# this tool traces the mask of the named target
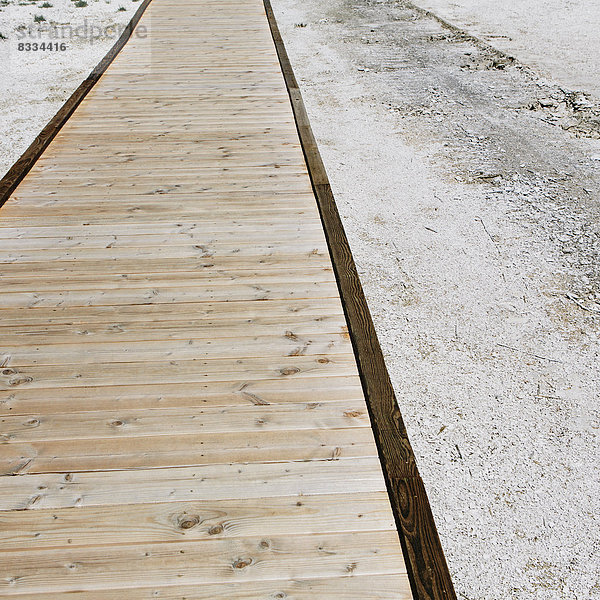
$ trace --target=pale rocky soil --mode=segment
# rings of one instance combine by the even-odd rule
[[[598,441],[600,429],[599,343],[600,321],[600,123],[597,99],[586,90],[573,90],[556,74],[557,85],[537,76],[536,71],[403,1],[343,0],[272,0],[337,199],[433,509],[459,598],[474,600],[551,600],[600,598],[600,550]],[[512,2],[498,3],[496,12],[518,6]],[[570,60],[580,68],[575,50]]]
[[[0,162],[0,178],[26,149],[36,136],[72,93],[108,51],[116,41],[116,36],[104,35],[106,28],[111,25],[126,25],[139,5],[139,0],[87,0],[87,6],[77,7],[72,0],[0,0],[0,34],[4,39],[0,38]],[[103,35],[91,43],[88,38],[67,40],[68,48],[65,52],[17,52],[16,45],[20,31],[32,25],[37,33],[37,27],[70,24],[73,28],[82,27],[87,19],[88,26],[102,27]],[[37,16],[46,19],[36,24],[33,19]],[[48,35],[44,36],[40,41],[49,41]],[[52,7],[42,7],[46,3]]]
[[[525,0],[502,2],[496,0],[419,0],[419,6],[466,30],[500,49],[516,56],[522,61],[535,68],[540,75],[554,79],[570,88],[586,90],[600,98],[600,2],[595,0]]]

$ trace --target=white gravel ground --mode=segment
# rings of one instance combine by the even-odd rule
[[[459,597],[471,600],[584,600],[600,598],[600,549],[598,443],[600,428],[598,361],[600,346],[600,123],[594,98],[562,89],[572,87],[598,94],[598,0],[508,0],[504,2],[424,0],[421,4],[536,68],[561,86],[549,85],[520,65],[510,65],[456,30],[448,30],[404,0],[272,0],[329,173],[436,518]],[[88,0],[89,7],[76,8],[70,0],[48,0],[55,6],[43,9],[40,2],[0,1],[0,52],[2,61],[0,107],[0,171],[5,172],[115,40],[84,43],[59,56],[7,55],[19,27],[42,13],[49,22],[125,23],[138,5],[130,0]]]
[[[139,5],[139,0],[87,0],[87,6],[78,7],[72,0],[38,0],[34,1],[10,0],[0,0],[0,33],[5,39],[0,39],[0,128],[0,178],[25,150],[48,121],[108,51],[118,37],[114,30],[105,30],[111,26],[126,25]],[[36,37],[39,27],[60,27],[67,24],[76,29],[84,26],[87,21],[88,30],[94,27],[103,29],[101,38],[91,40],[91,36],[72,37],[66,40],[68,48],[64,51],[18,51],[17,42],[50,42],[49,34],[43,34],[41,40],[30,38],[28,33],[30,26]],[[34,22],[36,16],[43,17],[45,21]],[[51,3],[51,8],[42,6]]]

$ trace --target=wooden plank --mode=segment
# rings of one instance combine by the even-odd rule
[[[219,131],[215,130],[208,132],[178,132],[164,131],[159,134],[154,131],[148,132],[134,132],[126,130],[108,133],[100,131],[94,135],[94,142],[90,141],[89,133],[82,131],[69,131],[68,135],[59,134],[44,156],[51,157],[62,153],[62,149],[68,145],[68,151],[74,154],[78,148],[94,149],[96,142],[101,151],[106,149],[106,145],[113,141],[117,151],[125,151],[128,145],[156,142],[159,148],[166,147],[179,147],[183,146],[201,148],[204,143],[217,143],[221,145],[247,143],[256,143],[258,150],[267,146],[275,148],[274,139],[270,136],[268,131],[252,132]],[[297,135],[287,132],[278,132],[277,141],[284,147],[298,142]],[[173,96],[148,93],[147,98],[162,100],[169,99]],[[210,94],[213,102],[220,102],[229,96]],[[143,101],[146,96],[137,90],[135,96],[129,96],[130,100],[137,99]],[[198,94],[184,98],[189,102],[202,96]],[[119,97],[129,97],[124,93],[120,93]],[[148,146],[144,146],[143,151],[149,151]],[[154,146],[153,151],[158,149]]]
[[[50,366],[32,366],[20,368],[7,367],[0,370],[0,390],[11,391],[17,388],[40,389],[71,387],[92,387],[100,385],[109,385],[117,381],[122,385],[181,383],[206,383],[230,381],[248,381],[275,378],[283,379],[290,378],[323,378],[332,375],[353,375],[357,372],[353,355],[337,355],[303,356],[254,358],[165,361],[152,362],[106,363]]]
[[[159,232],[145,230],[141,227],[132,227],[125,233],[111,232],[112,228],[100,226],[92,227],[61,227],[62,233],[53,227],[44,227],[2,228],[3,240],[3,247],[15,250],[24,249],[55,248],[72,248],[80,246],[91,248],[105,248],[112,243],[123,247],[138,248],[151,246],[160,247],[168,243],[174,246],[193,244],[213,244],[217,246],[226,246],[236,242],[239,246],[248,245],[265,240],[267,234],[262,231],[257,232],[253,226],[244,227],[236,224],[234,229],[220,232],[218,226],[198,228],[195,224],[179,225],[179,232],[163,233],[168,227],[161,223],[156,225]],[[290,243],[301,240],[321,241],[323,237],[322,231],[318,229],[316,222],[307,223],[306,228],[280,227],[275,223],[270,224],[272,228],[269,239],[278,242],[286,241]],[[240,234],[244,235],[244,239],[239,239]]]
[[[41,190],[44,182],[61,184],[61,194],[68,198],[68,193],[93,185],[99,185],[101,192],[105,189],[114,190],[124,189],[129,190],[140,183],[151,184],[155,182],[159,184],[168,183],[176,179],[182,189],[187,182],[197,182],[222,186],[226,189],[242,179],[246,190],[258,186],[259,191],[266,178],[272,179],[272,185],[278,184],[280,189],[284,189],[282,181],[292,190],[299,192],[306,192],[304,185],[294,185],[304,182],[305,166],[298,161],[294,161],[268,162],[257,165],[247,164],[243,162],[237,165],[230,161],[225,163],[205,164],[198,166],[189,163],[186,170],[184,161],[178,161],[172,169],[157,168],[155,173],[145,173],[139,168],[126,169],[127,165],[117,169],[97,167],[92,170],[84,164],[79,168],[61,171],[49,170],[32,172],[20,189],[21,197],[25,197],[29,191]],[[112,181],[102,181],[104,176],[107,180],[112,175]],[[226,184],[221,180],[226,173]]]
[[[338,576],[403,573],[400,567],[390,569],[390,560],[399,552],[396,532],[380,531],[306,535],[217,539],[204,541],[160,543],[146,545],[114,546],[108,554],[105,547],[17,552],[3,552],[0,594],[64,592],[83,590],[135,588],[140,585],[185,585],[243,581],[249,584],[255,581],[289,580],[308,570],[312,577],[319,578]]]
[[[331,264],[326,254],[318,250],[297,254],[281,254],[273,256],[244,257],[232,256],[204,256],[200,249],[196,258],[145,258],[124,260],[77,260],[55,261],[50,263],[18,261],[0,263],[0,272],[4,276],[16,276],[38,271],[37,280],[45,274],[60,273],[67,275],[81,275],[119,273],[125,278],[136,273],[190,272],[194,271],[199,272],[205,269],[210,269],[218,275],[222,268],[233,271],[265,269],[267,275],[269,267],[283,271],[281,281],[293,282],[296,269],[310,268],[331,269]]]
[[[25,237],[22,231],[19,236],[3,237],[1,248],[5,251],[16,252],[23,250],[28,251],[53,249],[94,248],[102,249],[107,248],[151,248],[156,249],[165,247],[167,243],[171,247],[188,246],[196,248],[203,246],[209,248],[213,245],[216,250],[235,248],[242,248],[256,244],[268,242],[276,247],[287,244],[297,247],[301,242],[310,243],[313,248],[321,245],[325,241],[322,232],[318,230],[302,232],[288,231],[272,232],[250,232],[242,239],[236,239],[233,234],[221,233],[218,237],[210,232],[200,231],[183,232],[178,235],[157,235],[152,233],[136,235],[121,235],[106,233],[102,235],[84,235],[80,233],[73,235],[51,237],[52,230],[47,230],[48,237]]]
[[[146,408],[221,406],[259,404],[273,404],[303,402],[325,402],[363,398],[361,385],[357,373],[349,376],[332,375],[318,380],[275,377],[249,380],[240,375],[239,379],[230,381],[213,381],[209,383],[169,383],[126,385],[118,384],[89,387],[77,387],[65,386],[58,388],[30,389],[18,385],[0,397],[0,415],[25,415],[66,413],[75,408],[79,413],[103,410],[128,410]]]
[[[237,177],[227,178],[227,183],[223,183],[218,173],[208,173],[204,177],[198,176],[179,177],[174,174],[157,178],[140,179],[119,184],[108,182],[99,184],[94,178],[83,179],[72,185],[67,185],[59,179],[54,182],[58,188],[54,193],[44,189],[44,184],[33,184],[20,188],[20,199],[38,200],[52,206],[52,195],[62,200],[81,201],[91,198],[97,202],[99,197],[103,199],[118,198],[131,203],[120,211],[116,205],[100,203],[95,207],[103,212],[114,212],[115,216],[130,212],[135,206],[137,210],[142,210],[153,197],[163,203],[162,209],[178,214],[193,199],[209,202],[214,201],[209,196],[217,191],[232,198],[238,192],[250,192],[256,196],[260,196],[264,185],[264,177],[257,175],[252,177],[241,172]],[[311,210],[309,214],[314,212],[313,207],[309,205],[309,196],[306,188],[294,185],[305,180],[305,173],[300,173],[278,175],[278,169],[272,169],[267,177],[272,178],[272,194],[294,194],[298,200],[296,204]],[[211,213],[206,213],[206,217],[218,215],[222,218],[228,215],[236,205],[235,199],[220,204],[222,197],[213,202]],[[282,198],[278,198],[280,209],[285,212],[300,209],[289,200],[285,204]],[[266,208],[254,207],[252,212],[257,214],[266,213],[277,203],[276,198],[270,205],[265,197]],[[82,216],[94,212],[92,200],[89,205],[80,202],[79,207]],[[182,203],[178,210],[170,206],[164,206],[165,197]],[[35,216],[35,206],[24,203],[25,214]],[[14,202],[9,202],[4,208],[7,217],[12,216]],[[205,206],[199,206],[196,215],[205,215]],[[58,204],[55,210],[61,210]],[[242,204],[238,202],[237,209]]]
[[[303,429],[339,429],[370,426],[365,403],[362,399],[320,403],[316,402],[273,405],[262,404],[227,407],[149,409],[134,411],[80,413],[76,412],[46,415],[20,416],[5,416],[1,417],[2,433],[0,438],[4,443],[63,440],[103,439],[182,434],[199,434],[253,432],[291,431]]]
[[[105,590],[85,591],[78,590],[69,593],[69,600],[121,600],[126,597],[130,600],[154,600],[158,598],[162,600],[211,600],[270,600],[274,599],[313,600],[317,598],[334,598],[338,600],[363,600],[367,597],[371,600],[410,600],[412,596],[407,578],[404,574],[359,576],[353,574],[343,577],[312,579],[295,578],[287,581],[281,580],[274,581],[252,582],[251,587],[246,583],[226,583],[180,586],[160,586]],[[63,593],[44,593],[44,600],[63,600]],[[39,594],[19,594],[19,600],[39,600]]]
[[[253,354],[252,346],[260,348],[259,340],[275,341],[275,347],[268,351],[273,356],[313,355],[340,352],[348,354],[351,350],[344,317],[318,317],[310,319],[291,319],[284,325],[277,317],[253,320],[250,331],[244,332],[243,328],[248,328],[248,322],[211,321],[204,319],[186,321],[182,312],[181,321],[117,322],[111,324],[78,322],[72,326],[50,325],[1,327],[0,334],[6,332],[0,347],[0,356],[5,367],[62,362],[94,362],[98,357],[105,356],[117,362],[130,362],[133,350],[140,350],[139,359],[144,360],[195,358],[206,358],[213,355],[212,348],[222,348],[221,353],[212,357],[231,357],[234,352],[232,348],[241,336],[248,338],[247,333],[252,333],[250,351],[246,355]],[[79,356],[70,353],[71,349],[80,351]],[[86,352],[85,356],[80,353],[83,348]],[[58,359],[58,355],[70,357]]]
[[[0,220],[2,235],[5,240],[25,237],[25,239],[82,236],[80,237],[115,236],[137,236],[158,234],[171,236],[174,242],[181,236],[205,235],[214,237],[223,234],[225,241],[231,234],[238,237],[253,233],[257,235],[257,226],[255,222],[235,218],[231,221],[215,220],[214,217],[200,221],[196,220],[176,219],[171,220],[157,219],[153,224],[141,223],[112,223],[108,225],[79,224],[75,216],[71,216],[68,223],[63,222],[59,225],[51,225],[45,224],[36,226],[28,224],[18,227],[9,226]],[[323,232],[320,219],[304,218],[300,224],[277,218],[277,214],[271,216],[261,221],[261,226],[272,232],[276,236],[301,232]],[[258,235],[265,236],[264,232],[259,230]]]
[[[328,267],[310,267],[300,268],[293,273],[293,281],[283,270],[283,266],[260,269],[260,257],[256,257],[256,265],[259,269],[231,269],[214,271],[210,269],[178,270],[155,273],[106,273],[97,271],[94,275],[80,271],[69,275],[69,260],[64,260],[62,265],[64,273],[58,271],[48,274],[38,269],[35,278],[22,274],[2,277],[3,286],[6,292],[28,292],[59,291],[67,288],[71,290],[103,290],[147,287],[158,288],[177,286],[189,287],[217,285],[235,285],[252,283],[266,285],[283,281],[290,281],[291,285],[295,283],[327,283],[335,280],[332,269]],[[213,259],[217,253],[211,254],[212,250],[205,246],[196,249],[196,256]],[[69,259],[78,260],[79,251],[69,251]],[[152,250],[146,250],[140,260],[152,258]],[[244,254],[234,250],[229,255],[237,257]],[[163,253],[157,252],[157,257],[164,257]],[[113,260],[118,260],[118,251]],[[171,263],[178,264],[182,261],[178,260]]]
[[[149,286],[129,289],[68,291],[64,292],[55,291],[0,293],[0,303],[7,307],[27,306],[32,307],[88,306],[143,305],[162,303],[213,302],[235,300],[260,301],[286,299],[290,300],[312,298],[316,299],[336,297],[336,290],[334,282],[290,283],[267,283],[262,286],[260,281],[253,283],[239,283],[232,285],[189,286],[181,287],[168,286],[164,288]]]
[[[109,306],[93,307],[38,309],[32,307],[0,308],[0,327],[27,326],[97,324],[120,325],[137,323],[136,327],[150,326],[160,323],[157,327],[178,327],[177,323],[165,326],[166,322],[192,321],[189,330],[190,336],[203,324],[209,327],[237,326],[243,323],[259,325],[276,323],[293,332],[295,323],[322,319],[326,327],[330,323],[338,323],[337,318],[344,316],[339,298],[325,298],[317,301],[302,299],[291,301],[268,301],[251,303],[234,301],[210,303],[190,303],[185,306],[177,305],[159,305],[113,307]],[[88,332],[79,329],[72,332],[77,335],[88,335]],[[9,334],[9,330],[3,329],[3,335]],[[345,321],[340,327],[345,326]]]
[[[141,337],[128,342],[121,338],[117,341],[105,342],[97,342],[80,336],[76,343],[56,344],[50,335],[36,335],[36,346],[11,346],[4,342],[0,349],[0,353],[6,357],[3,361],[5,367],[18,368],[36,365],[84,364],[98,362],[110,362],[115,363],[130,362],[134,359],[138,362],[166,360],[214,359],[225,358],[270,356],[274,357],[352,354],[352,346],[346,335],[342,332],[307,336],[302,339],[291,331],[269,336],[251,336],[240,327],[232,336],[220,339],[214,335],[209,339],[195,339],[189,336],[187,339],[151,341]],[[180,335],[185,336],[186,329]]]
[[[125,532],[129,544],[136,544],[157,542],[207,540],[257,536],[277,536],[302,533],[309,534],[380,531],[395,530],[395,525],[386,492],[293,497],[281,497],[211,501],[174,502],[126,505],[121,508],[117,520],[113,507],[82,507],[67,509],[32,510],[0,514],[0,550],[36,550],[57,547],[99,546],[112,543]]]
[[[156,148],[144,148],[140,142],[121,140],[116,149],[108,145],[108,141],[101,144],[97,143],[77,144],[78,153],[73,147],[57,153],[46,153],[34,166],[31,173],[68,172],[72,167],[73,159],[77,156],[77,166],[90,172],[99,173],[111,166],[121,172],[125,170],[132,172],[144,167],[164,167],[164,157],[172,158],[173,168],[190,168],[186,158],[192,155],[199,161],[200,167],[225,168],[230,165],[237,167],[288,165],[299,167],[304,165],[300,147],[290,143],[282,143],[280,149],[272,144],[249,143],[242,140],[231,141],[226,144],[220,141],[206,141],[199,146],[197,141],[161,143],[160,151]],[[146,110],[154,110],[151,104]]]
[[[71,174],[76,174],[82,177],[92,175],[96,177],[113,174],[138,176],[143,163],[145,168],[150,168],[159,174],[167,174],[164,164],[164,154],[161,161],[161,157],[141,157],[125,159],[117,155],[116,160],[105,160],[100,164],[91,157],[87,159],[79,157],[76,166],[72,167],[72,156],[71,160],[53,161],[36,165],[30,173],[34,176],[51,175],[58,178],[65,177]],[[198,172],[208,175],[211,171],[218,171],[224,169],[238,171],[253,169],[284,169],[289,172],[298,172],[305,168],[302,156],[294,152],[287,153],[273,149],[270,153],[266,153],[233,157],[229,154],[223,158],[214,158],[215,150],[210,158],[197,157],[202,161],[196,168]],[[189,171],[189,164],[181,158],[169,168],[168,173]]]
[[[177,220],[181,222],[202,220],[214,218],[214,213],[207,210],[188,210],[170,213],[167,209],[161,213],[140,214],[138,210],[125,214],[120,212],[116,214],[95,214],[79,215],[69,220],[72,224],[84,227],[89,226],[100,226],[109,227],[113,225],[123,225],[129,222],[136,225],[143,225],[157,222],[171,222]],[[272,209],[260,211],[256,210],[243,213],[232,210],[219,215],[222,221],[240,222],[250,224],[263,223],[274,219],[280,222],[291,222],[306,218],[313,219],[312,211],[308,215],[306,210],[293,209],[279,213],[274,217]],[[61,227],[65,221],[65,215],[49,213],[44,216],[20,216],[16,214],[3,216],[2,223],[9,228],[21,228],[25,226],[44,227]]]
[[[211,465],[192,467],[56,474],[35,474],[3,476],[0,488],[0,511],[91,506],[120,506],[130,504],[200,500],[223,500],[239,498],[242,492],[245,499],[287,496],[380,492],[385,490],[385,484],[377,458],[357,458],[352,460],[291,462],[272,463]]]
[[[0,270],[3,263],[22,262],[43,262],[44,259],[53,261],[124,260],[155,258],[215,258],[232,256],[236,257],[289,256],[295,253],[307,256],[317,254],[323,255],[326,251],[325,239],[317,242],[309,241],[300,241],[294,244],[286,242],[280,243],[270,242],[256,243],[252,245],[241,245],[220,246],[205,244],[191,244],[176,246],[164,246],[144,248],[129,248],[109,243],[109,248],[93,248],[79,247],[74,251],[67,249],[54,249],[49,246],[45,249],[13,250],[0,248]]]
[[[149,468],[162,468],[213,464],[254,463],[318,460],[341,460],[359,457],[376,457],[377,455],[370,427],[355,427],[348,429],[294,429],[271,432],[261,428],[256,431],[183,434],[174,422],[172,429],[153,435],[36,441],[30,442],[13,442],[0,445],[0,475],[102,471]],[[85,421],[81,426],[86,427]]]

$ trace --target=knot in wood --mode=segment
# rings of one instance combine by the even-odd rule
[[[217,535],[223,533],[224,529],[223,525],[221,524],[217,524],[209,529],[208,531],[209,535]]]
[[[352,411],[348,411],[344,412],[344,416],[350,418],[355,418],[360,417],[363,413],[360,411],[354,410]]]
[[[300,369],[296,367],[287,367],[280,369],[280,371],[281,375],[286,376],[296,374],[300,372]]]
[[[234,561],[233,565],[234,569],[243,569],[248,567],[252,565],[254,561],[250,558],[240,558],[235,561]]]
[[[187,530],[192,528],[199,524],[200,520],[199,516],[195,515],[181,515],[178,520],[178,526],[180,529]]]
[[[17,386],[21,384],[33,382],[33,378],[28,376],[24,376],[22,377],[16,377],[9,380],[8,383],[11,386]]]

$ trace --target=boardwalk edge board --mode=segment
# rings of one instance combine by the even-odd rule
[[[424,485],[417,468],[416,461],[402,418],[359,277],[335,202],[326,171],[319,152],[297,82],[269,0],[263,0],[267,17],[287,87],[311,181],[321,216],[367,403],[396,523],[415,600],[456,600],[456,596]]]
[[[70,117],[107,69],[128,41],[145,11],[152,0],[144,0],[124,29],[121,35],[109,51],[87,77],[72,94],[0,181],[0,208],[4,205],[10,196],[37,161]]]

